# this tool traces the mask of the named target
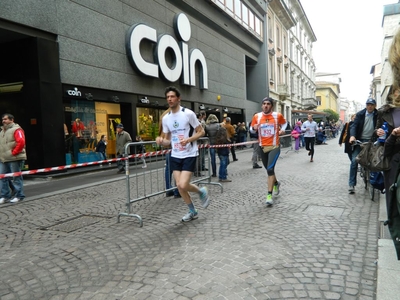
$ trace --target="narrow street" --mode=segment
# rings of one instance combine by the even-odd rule
[[[264,169],[251,169],[251,149],[237,151],[239,161],[230,164],[228,170],[232,183],[224,183],[224,193],[217,186],[209,186],[212,202],[207,210],[200,208],[197,195],[193,197],[199,211],[199,218],[189,223],[179,222],[187,210],[182,200],[158,196],[133,204],[133,212],[143,217],[144,226],[140,228],[136,219],[125,217],[117,224],[117,213],[125,210],[125,177],[110,170],[47,181],[26,182],[27,200],[15,205],[7,204],[0,207],[0,267],[8,272],[0,272],[0,299],[376,299],[379,224],[378,219],[378,201],[372,202],[359,184],[354,195],[349,195],[347,189],[348,159],[335,140],[328,140],[328,145],[316,146],[314,162],[310,163],[306,150],[301,149],[299,153],[283,148],[276,169],[276,174],[281,183],[281,194],[277,196],[273,207],[265,207],[266,173]],[[95,177],[98,185],[91,186]]]

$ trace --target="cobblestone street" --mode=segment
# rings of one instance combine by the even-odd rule
[[[192,196],[199,211],[199,218],[189,223],[179,222],[187,209],[182,200],[159,196],[133,204],[133,211],[143,218],[142,229],[135,218],[122,217],[117,224],[117,213],[125,210],[126,194],[126,180],[107,183],[31,201],[27,200],[15,205],[1,205],[0,210],[0,296],[1,300],[22,299],[249,299],[376,299],[377,249],[379,232],[378,215],[378,200],[372,202],[359,182],[354,196],[347,193],[349,160],[335,140],[328,140],[328,145],[315,146],[314,162],[310,164],[306,149],[301,149],[298,154],[284,147],[276,167],[276,174],[281,183],[281,192],[272,207],[267,207],[264,203],[267,190],[265,169],[252,169],[251,149],[237,151],[239,161],[229,164],[228,171],[232,183],[223,183],[223,194],[217,186],[209,186],[212,201],[208,209],[202,209],[196,195]]]

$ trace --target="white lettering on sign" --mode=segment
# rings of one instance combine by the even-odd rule
[[[81,92],[78,90],[79,89],[75,87],[73,90],[68,90],[66,91],[69,96],[74,96],[78,97],[82,96]]]
[[[179,44],[171,35],[163,34],[157,38],[157,31],[154,29],[144,24],[137,24],[132,26],[127,33],[126,44],[126,48],[129,60],[133,67],[143,74],[149,76],[159,78],[159,70],[165,79],[171,82],[175,82],[180,78],[182,84],[186,85],[195,86],[196,84],[195,68],[196,64],[199,66],[199,85],[200,89],[208,89],[208,72],[206,60],[204,54],[198,49],[192,49],[189,54],[189,48],[187,43],[190,39],[191,35],[191,29],[190,22],[185,14],[181,13],[174,17],[174,27],[175,33],[180,40]],[[140,44],[143,40],[147,40],[156,44],[154,56],[154,63],[145,60],[140,51]],[[173,52],[174,56],[173,66],[169,67],[166,60],[166,52],[168,49]]]
[[[150,100],[146,97],[140,99],[141,103],[148,104],[150,104]]]
[[[103,109],[97,109],[85,107],[80,107],[74,106],[76,107],[69,107],[67,105],[64,109],[65,112],[78,113],[90,113],[103,114],[107,114],[107,110]]]

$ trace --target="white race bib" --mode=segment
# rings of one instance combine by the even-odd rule
[[[274,124],[261,124],[260,127],[260,132],[262,137],[270,137],[274,135],[275,133],[275,128]]]
[[[184,139],[184,135],[173,135],[172,138],[171,142],[172,146],[172,149],[174,149],[178,151],[184,151],[186,148],[186,146],[183,146],[180,141],[183,139]]]

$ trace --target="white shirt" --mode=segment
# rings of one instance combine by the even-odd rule
[[[194,112],[189,109],[180,107],[178,112],[174,113],[171,112],[164,116],[162,120],[163,132],[166,134],[171,133],[171,147],[172,149],[171,156],[177,158],[196,157],[198,154],[197,140],[184,146],[181,145],[180,140],[189,138],[189,133],[192,126],[193,130],[194,134],[196,129],[200,124]]]
[[[318,126],[316,122],[314,121],[311,122],[307,120],[307,121],[304,122],[302,126],[302,132],[304,132],[304,137],[315,137],[315,135],[318,130]],[[308,128],[309,128],[309,130],[305,130]]]

